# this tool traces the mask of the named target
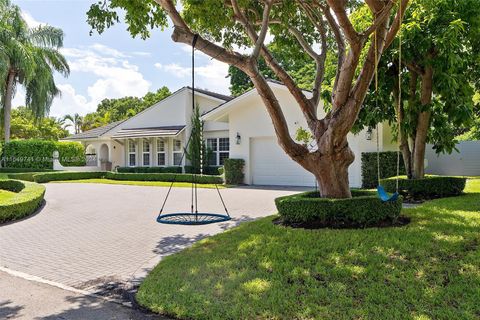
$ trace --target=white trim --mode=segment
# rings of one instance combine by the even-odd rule
[[[156,157],[157,159],[156,166],[162,167],[167,165],[168,162],[167,155],[168,144],[166,139],[158,138],[156,140]],[[164,164],[159,164],[159,155],[162,154],[164,155]],[[161,142],[163,143],[163,151],[159,151],[158,145],[160,141]]]
[[[141,166],[144,167],[148,167],[152,166],[152,155],[151,157],[152,146],[151,141],[150,141],[147,139],[142,139],[142,149]],[[145,164],[145,155],[148,155],[148,164]],[[148,152],[145,151],[145,143],[149,144],[148,145]]]
[[[127,153],[127,166],[130,167],[136,167],[137,165],[137,150],[138,150],[136,141],[132,140],[128,140]],[[130,156],[134,154],[135,164],[131,165],[131,160]],[[134,149],[134,151],[132,152],[130,151],[130,147],[133,143]]]

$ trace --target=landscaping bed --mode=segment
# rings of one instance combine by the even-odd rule
[[[320,198],[318,192],[308,192],[276,198],[275,203],[283,224],[296,227],[313,228],[325,227],[346,228],[360,228],[364,227],[396,225],[398,221],[402,207],[402,196],[395,201],[389,202],[382,202],[374,191],[356,190],[352,190],[352,198],[348,199],[336,199]],[[403,219],[399,222],[404,223]]]
[[[412,220],[405,228],[336,229],[306,230],[280,227],[272,224],[273,217],[243,224],[227,232],[205,239],[174,255],[163,258],[141,285],[136,298],[141,305],[155,312],[184,319],[386,319],[478,319],[480,308],[478,301],[480,293],[480,180],[469,181],[466,195],[429,201],[415,208],[403,209]]]
[[[0,202],[0,223],[19,219],[34,213],[40,206],[44,198],[45,187],[36,183],[16,180],[0,180],[0,189],[15,193],[2,198]]]
[[[460,195],[465,188],[467,179],[463,177],[437,176],[427,176],[422,179],[409,179],[405,176],[399,177],[399,193],[405,196],[408,200],[413,199],[411,200],[426,199],[424,200]],[[382,179],[380,182],[387,192],[396,192],[396,185],[397,177],[392,177],[387,179]]]

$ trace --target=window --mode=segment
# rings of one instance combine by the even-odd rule
[[[128,144],[128,156],[129,166],[136,166],[136,145],[134,141],[129,141]]]
[[[229,158],[229,138],[211,138],[206,141],[209,156],[208,163],[212,166],[216,166],[223,165],[225,159]]]
[[[159,140],[161,139],[157,140],[157,165],[160,166],[165,166],[166,164],[166,145],[164,140]]]
[[[147,140],[143,140],[143,148],[142,153],[143,157],[143,166],[150,166],[150,142]]]
[[[174,140],[173,143],[173,165],[177,166],[181,166],[182,164],[182,141],[180,140]]]

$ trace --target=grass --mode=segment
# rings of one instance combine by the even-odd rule
[[[153,181],[132,181],[122,180],[100,179],[84,179],[80,180],[56,181],[51,183],[97,183],[104,184],[125,185],[146,186],[150,186],[169,187],[171,184],[171,182]],[[186,187],[191,188],[192,184],[184,182],[177,182],[172,186],[177,187]],[[215,188],[215,184],[198,184],[197,187],[200,188]],[[225,188],[225,185],[218,185],[218,188]]]
[[[350,230],[312,230],[294,229],[273,225],[271,217],[243,224],[234,229],[201,241],[177,254],[164,258],[148,276],[141,286],[137,295],[140,304],[156,312],[187,319],[410,319],[480,319],[480,180],[470,180],[466,189],[467,195],[430,201],[418,207],[403,210],[413,220],[408,226],[397,228]]]

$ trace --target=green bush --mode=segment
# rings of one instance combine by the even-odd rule
[[[361,162],[362,184],[362,188],[369,189],[377,187],[378,183],[377,162],[377,152],[367,152],[361,154]],[[398,175],[397,174],[397,152],[391,151],[386,152],[380,152],[380,175],[381,179],[382,179]],[[400,174],[405,174],[404,162],[402,158],[400,158]]]
[[[401,194],[415,198],[427,198],[425,199],[460,195],[464,190],[466,183],[466,178],[459,177],[439,176],[427,176],[423,179],[409,179],[405,176],[401,176],[399,179],[399,191]],[[389,192],[396,192],[396,177],[392,177],[390,178],[381,180],[382,186]]]
[[[117,170],[118,173],[182,173],[182,167],[176,166],[171,166],[169,167],[118,167]]]
[[[228,184],[234,185],[241,184],[244,182],[244,169],[245,161],[242,159],[225,159],[224,166],[225,179],[225,183]]]
[[[27,173],[46,172],[52,172],[55,170],[51,169],[47,169],[29,168],[17,168],[7,167],[4,167],[0,168],[0,173]]]
[[[53,169],[53,153],[55,150],[59,150],[60,159],[60,163],[65,166],[82,166],[86,164],[86,161],[84,153],[84,148],[79,142],[50,141],[44,140],[13,140],[5,144],[3,151],[4,164],[6,167],[17,168],[40,169]]]
[[[135,181],[146,181],[183,182],[192,182],[193,178],[193,174],[185,174],[163,173],[154,173],[150,174],[140,173],[121,173],[107,172],[105,178],[114,180]],[[196,182],[200,184],[222,184],[223,180],[221,176],[205,175],[196,175]]]
[[[38,183],[44,183],[52,181],[80,180],[85,179],[90,179],[103,178],[106,173],[104,172],[85,172],[63,171],[58,172],[38,173],[33,175],[33,179]]]
[[[10,173],[7,175],[9,179],[14,179],[18,180],[29,181],[34,182],[35,181],[33,176],[39,173],[44,173],[42,172],[26,172],[24,173]]]
[[[44,198],[45,187],[36,183],[13,180],[0,180],[0,189],[11,191],[17,193],[14,197],[0,203],[0,223],[19,219],[34,213],[40,206]]]
[[[222,167],[218,166],[209,166],[203,168],[203,174],[208,175],[219,175],[219,169]],[[184,169],[185,173],[193,173],[193,166],[184,166]]]
[[[317,223],[324,226],[341,227],[363,227],[374,226],[383,221],[394,221],[399,217],[402,206],[402,197],[400,197],[394,202],[383,202],[379,199],[374,191],[356,190],[352,190],[352,198],[346,199],[336,199],[320,198],[318,192],[308,192],[276,198],[275,203],[279,213],[285,223],[290,224]]]

